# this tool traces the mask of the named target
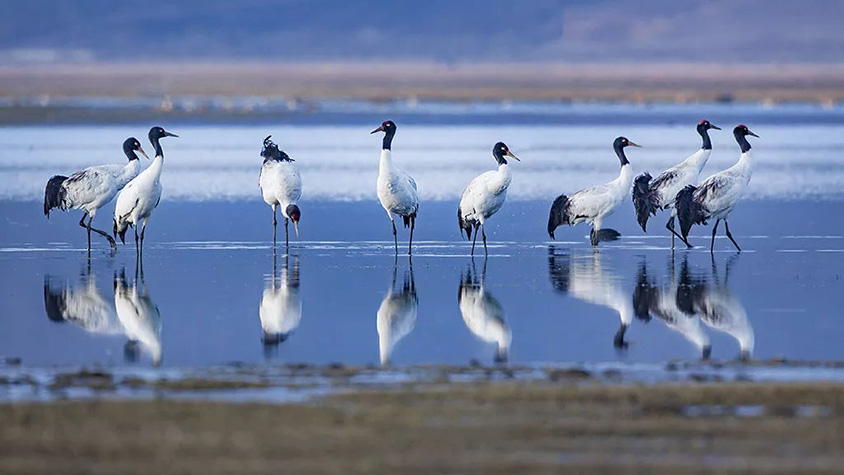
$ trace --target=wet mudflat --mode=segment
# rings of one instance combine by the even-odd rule
[[[95,401],[42,404],[1,405],[0,461],[10,471],[145,473],[150,471],[223,473],[242,472],[276,473],[279,469],[312,473],[418,473],[479,471],[505,474],[524,470],[554,472],[565,468],[588,474],[618,469],[688,473],[704,471],[759,473],[804,471],[826,473],[838,470],[842,462],[842,386],[823,383],[614,386],[586,384],[564,380],[528,385],[520,383],[433,385],[332,395],[307,404],[267,405],[177,401],[159,399],[148,401]]]

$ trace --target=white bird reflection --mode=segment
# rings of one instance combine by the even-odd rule
[[[103,294],[97,287],[96,279],[89,265],[77,284],[72,284],[66,279],[58,280],[49,274],[44,277],[44,300],[47,317],[55,323],[70,322],[90,333],[109,335],[121,334],[123,329],[118,320],[113,300],[105,298]]]
[[[719,281],[717,268],[713,258],[711,274],[711,281],[707,283],[704,278],[699,278],[692,286],[694,307],[704,324],[717,331],[727,333],[738,341],[740,349],[740,358],[749,359],[752,355],[755,344],[754,331],[749,321],[746,311],[738,298],[729,288],[728,284],[731,271],[740,256],[736,254],[726,264],[725,276],[723,282]]]
[[[632,322],[634,312],[632,303],[628,292],[623,291],[622,280],[616,272],[604,266],[600,252],[593,252],[586,256],[577,257],[563,252],[559,252],[555,246],[549,246],[549,271],[552,285],[556,291],[589,303],[607,307],[617,312],[620,320],[620,326],[614,337],[613,344],[616,349],[626,349],[628,345],[625,339],[626,332]]]
[[[646,323],[653,317],[670,329],[680,334],[688,341],[693,344],[703,359],[709,359],[711,352],[711,346],[710,339],[700,324],[700,320],[690,301],[687,256],[684,256],[683,266],[679,282],[675,276],[673,256],[669,261],[669,273],[670,277],[668,285],[659,285],[648,273],[648,266],[644,259],[640,266],[637,275],[637,285],[633,294],[633,301],[637,319]]]
[[[404,273],[402,286],[398,289],[396,288],[397,266],[397,258],[393,267],[391,284],[377,312],[377,330],[379,337],[379,347],[380,361],[382,365],[389,365],[394,346],[412,331],[415,325],[418,309],[418,300],[416,292],[412,261],[408,259],[409,263],[408,268]]]
[[[458,303],[464,322],[469,330],[482,341],[497,344],[494,362],[506,362],[512,338],[511,331],[505,320],[504,310],[498,300],[485,290],[484,286],[486,275],[487,260],[485,257],[482,272],[479,280],[473,259],[467,270],[466,275],[461,277],[458,295]]]
[[[276,268],[276,258],[274,253],[273,260],[273,271],[271,279],[267,280],[259,308],[259,313],[262,331],[262,341],[267,351],[277,347],[279,343],[284,342],[300,324],[302,313],[302,303],[300,295],[300,278],[299,255],[293,256],[292,271],[290,267],[290,255],[285,255],[284,264],[277,275]]]
[[[126,359],[130,361],[136,361],[138,357],[138,346],[151,356],[154,365],[160,365],[162,357],[161,332],[161,319],[159,310],[149,295],[146,287],[142,267],[139,279],[137,271],[134,281],[130,284],[126,281],[125,268],[114,278],[114,299],[117,316],[128,339],[125,348]]]

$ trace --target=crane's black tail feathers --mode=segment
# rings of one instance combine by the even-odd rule
[[[411,223],[411,221],[416,219],[417,213],[418,212],[413,212],[413,213],[406,216],[402,216],[403,220],[404,228],[406,228],[410,227]]]
[[[692,185],[687,185],[676,195],[675,204],[676,209],[681,231],[681,235],[686,239],[693,224],[706,224],[706,217],[700,204],[694,198],[694,194],[696,187]]]
[[[64,205],[65,191],[61,186],[67,178],[66,176],[56,175],[48,180],[45,190],[44,203],[44,213],[49,219],[50,210],[54,208],[65,210],[66,206]]]
[[[568,197],[565,195],[560,195],[554,201],[550,210],[547,230],[549,235],[553,239],[555,239],[554,232],[557,227],[563,224],[570,224],[571,218],[569,210],[570,204]]]
[[[655,190],[650,187],[652,176],[647,172],[640,175],[635,179],[632,191],[632,198],[636,212],[637,220],[644,232],[646,232],[647,222],[650,216],[655,215],[660,208],[659,203],[659,198]]]
[[[604,228],[606,229],[601,229],[597,231],[597,242],[604,242],[615,241],[619,239],[621,235],[621,233],[613,229],[609,228]]]
[[[471,240],[472,230],[472,224],[465,220],[461,212],[461,210],[458,206],[457,215],[458,219],[458,223],[461,233],[461,237],[462,237],[464,230],[468,240]]]

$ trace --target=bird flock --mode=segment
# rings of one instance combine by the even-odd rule
[[[728,222],[730,214],[745,192],[752,173],[751,145],[746,137],[759,137],[744,125],[735,126],[733,133],[741,151],[739,159],[732,167],[714,174],[698,185],[698,179],[711,154],[712,148],[709,131],[721,129],[704,119],[695,127],[702,140],[701,149],[653,178],[650,173],[644,172],[635,178],[626,153],[627,147],[641,147],[624,136],[614,139],[613,148],[620,164],[619,176],[611,181],[557,197],[550,206],[547,233],[553,240],[558,226],[585,223],[591,226],[590,243],[595,248],[602,242],[619,239],[620,232],[603,226],[605,219],[614,213],[628,195],[632,196],[637,222],[646,233],[648,220],[662,210],[671,210],[666,227],[671,234],[671,249],[677,237],[690,249],[688,237],[693,225],[705,225],[714,220],[710,250],[714,252],[714,240],[719,224],[723,221],[726,235],[740,253],[741,249],[731,234]],[[161,139],[178,136],[156,125],[149,130],[148,137],[155,153],[151,165],[142,171],[137,152],[149,159],[137,138],[129,137],[122,146],[129,163],[125,165],[110,164],[90,167],[67,176],[55,175],[47,181],[44,199],[44,214],[49,218],[51,209],[79,209],[84,212],[79,224],[87,230],[89,257],[92,231],[105,237],[115,253],[117,237],[125,244],[125,235],[130,227],[134,230],[136,257],[142,260],[145,230],[152,213],[161,200],[164,157]],[[508,159],[520,161],[504,142],[497,142],[491,151],[498,168],[477,176],[463,190],[457,211],[459,232],[472,242],[471,252],[473,256],[478,233],[482,236],[485,256],[487,252],[486,222],[503,207],[512,178]],[[398,255],[397,216],[409,231],[407,254],[412,255],[413,235],[419,210],[419,195],[417,183],[409,174],[396,166],[392,153],[392,144],[398,127],[392,120],[386,120],[370,134],[383,133],[376,188],[377,196],[391,223],[395,250]],[[289,246],[288,222],[292,221],[298,237],[301,214],[298,202],[302,195],[302,181],[295,161],[267,136],[264,140],[260,155],[263,159],[258,182],[264,201],[273,209],[273,246],[276,246],[277,210],[281,212],[285,228],[285,245]],[[98,210],[117,196],[111,234],[92,227],[92,222]],[[679,233],[674,223],[679,222]]]

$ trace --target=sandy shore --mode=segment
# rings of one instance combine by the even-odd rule
[[[316,99],[337,98],[385,101],[404,99],[467,101],[488,100],[546,101],[579,100],[635,102],[650,101],[694,102],[699,101],[792,101],[831,102],[844,100],[844,68],[839,64],[767,64],[639,63],[601,64],[577,63],[475,64],[409,63],[315,63],[145,64],[100,64],[0,67],[0,97],[90,97],[239,96],[284,97],[296,99]]]
[[[178,401],[163,399],[143,401],[89,401],[0,405],[0,466],[15,473],[278,473],[469,473],[556,472],[563,468],[586,474],[612,470],[685,473],[716,470],[720,472],[834,472],[842,466],[844,385],[819,383],[742,383],[611,386],[573,381],[569,378],[528,384],[511,382],[460,384],[435,383],[333,395],[305,404],[276,405]]]

